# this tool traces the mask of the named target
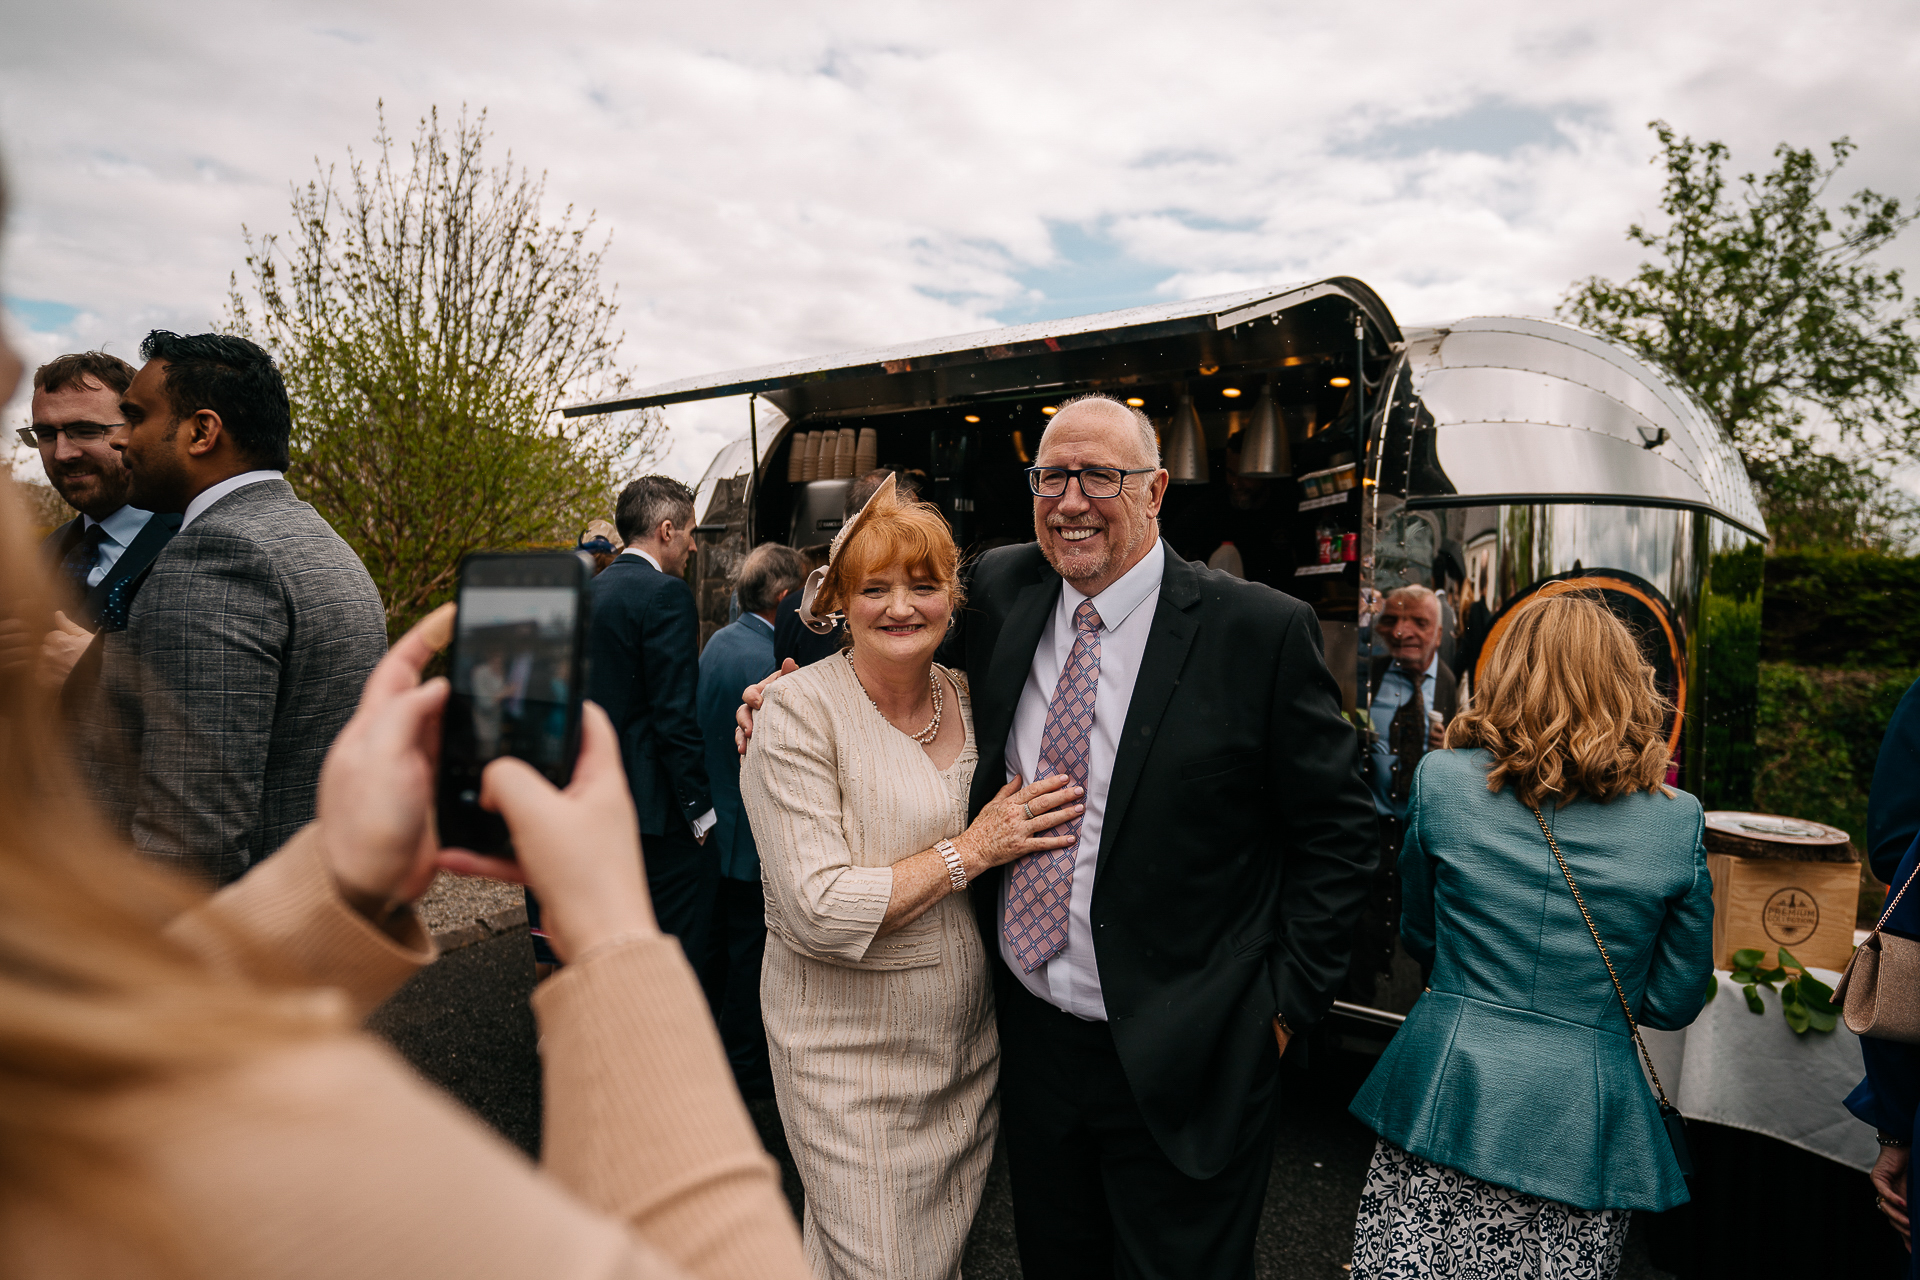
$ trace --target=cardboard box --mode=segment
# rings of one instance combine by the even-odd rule
[[[1859,891],[1859,864],[1852,862],[1762,860],[1709,852],[1706,859],[1713,882],[1713,955],[1716,968],[1730,969],[1732,952],[1749,948],[1764,951],[1767,965],[1775,964],[1781,946],[1805,966],[1843,971],[1851,957]]]

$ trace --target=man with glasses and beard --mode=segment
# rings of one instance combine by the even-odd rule
[[[34,375],[30,426],[19,429],[19,438],[38,453],[50,484],[79,515],[52,532],[43,545],[62,579],[72,584],[73,609],[56,615],[57,628],[45,636],[40,661],[42,677],[53,683],[62,682],[92,641],[92,628],[111,597],[122,608],[133,586],[180,525],[178,513],[158,515],[129,503],[131,477],[109,438],[120,422],[119,399],[136,375],[132,366],[111,354],[93,351],[59,356],[40,367]]]

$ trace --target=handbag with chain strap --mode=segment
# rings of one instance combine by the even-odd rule
[[[1849,1030],[1860,1036],[1904,1043],[1920,1043],[1920,942],[1881,931],[1920,870],[1918,866],[1889,902],[1871,934],[1855,949],[1831,999],[1842,1007],[1842,1016]]]
[[[1659,1113],[1670,1141],[1676,1161],[1683,1175],[1690,1178],[1694,1172],[1686,1137],[1684,1117],[1667,1097],[1600,935],[1554,836],[1537,806],[1530,806],[1566,881],[1605,965],[1657,1099]]]

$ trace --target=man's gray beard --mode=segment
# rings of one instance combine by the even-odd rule
[[[1150,519],[1134,540],[1124,552],[1116,553],[1110,550],[1106,559],[1092,571],[1080,575],[1076,577],[1068,573],[1049,551],[1047,543],[1041,543],[1043,556],[1059,576],[1068,583],[1097,579],[1109,571],[1114,563],[1130,559],[1141,545],[1147,541],[1149,533],[1157,535],[1158,519],[1154,517]],[[1060,528],[1085,527],[1081,526],[1060,526]]]

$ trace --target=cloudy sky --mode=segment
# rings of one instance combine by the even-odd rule
[[[526,3],[103,3],[0,0],[0,138],[15,195],[0,270],[10,333],[31,360],[88,345],[130,356],[149,327],[209,328],[244,257],[243,233],[286,229],[289,184],[368,148],[381,99],[396,133],[431,108],[488,110],[496,153],[546,173],[551,204],[592,211],[613,238],[607,275],[620,296],[624,361],[639,385],[779,359],[1339,273],[1367,280],[1404,324],[1484,313],[1547,313],[1575,278],[1627,272],[1638,259],[1621,232],[1658,211],[1649,119],[1732,146],[1736,170],[1765,167],[1777,142],[1817,147],[1845,133],[1861,147],[1844,180],[1912,197],[1920,183],[1920,8],[1909,0],[1513,2],[1395,4],[994,2]],[[743,401],[671,408],[671,472],[696,478],[719,445],[745,431]],[[1893,256],[1920,266],[1920,231]]]

